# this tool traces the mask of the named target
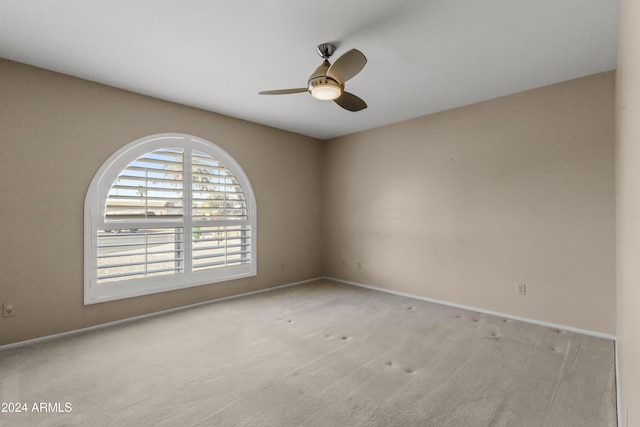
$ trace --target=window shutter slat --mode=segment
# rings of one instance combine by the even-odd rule
[[[183,181],[184,165],[184,155],[182,149],[169,150],[161,149],[146,154],[138,158],[121,171],[109,191],[106,203],[105,214],[105,220],[116,219],[121,215],[131,216],[142,215],[141,219],[147,216],[180,215],[184,214],[184,186]]]
[[[98,283],[104,283],[109,281],[130,279],[132,277],[149,277],[167,274],[177,274],[183,272],[184,256],[183,228],[155,229],[148,229],[131,231],[125,230],[115,233],[104,230],[98,233],[97,276]]]

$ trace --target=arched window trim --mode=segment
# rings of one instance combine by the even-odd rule
[[[91,304],[132,297],[232,280],[256,275],[257,261],[256,222],[256,205],[254,193],[248,178],[241,167],[226,151],[214,144],[201,138],[190,135],[176,133],[147,136],[134,141],[121,148],[106,160],[95,175],[90,185],[85,199],[84,216],[85,220],[84,235],[85,244],[84,257],[84,304]],[[250,262],[245,264],[198,272],[186,270],[180,274],[97,284],[97,236],[99,228],[106,227],[105,216],[106,198],[112,185],[123,169],[143,155],[164,148],[183,148],[189,153],[195,150],[205,153],[222,162],[233,175],[244,192],[247,208],[248,222],[251,231]],[[182,221],[168,220],[173,224],[183,224],[185,235],[191,236],[192,219],[190,214],[191,184],[185,177],[184,193],[185,197],[185,214]],[[185,161],[186,171],[190,175],[191,162]]]

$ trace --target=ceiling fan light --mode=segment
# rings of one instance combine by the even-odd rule
[[[333,100],[338,98],[342,93],[340,87],[330,84],[322,84],[311,87],[311,94],[314,98],[322,100]]]

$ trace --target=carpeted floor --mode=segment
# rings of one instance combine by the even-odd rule
[[[0,412],[0,426],[250,426],[563,426],[616,426],[614,345],[612,341],[434,304],[327,281],[317,282],[220,302],[85,333],[0,351],[0,400],[5,410],[15,409],[18,402],[26,412]]]

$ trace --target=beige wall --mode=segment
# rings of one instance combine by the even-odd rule
[[[579,79],[331,140],[325,149],[324,192],[324,273],[328,276],[451,302],[608,334],[615,334],[614,72]],[[516,285],[526,283],[527,296],[516,296]]]
[[[162,101],[0,59],[0,177],[2,184],[0,215],[5,220],[0,248],[0,300],[16,303],[17,316],[0,319],[0,345],[324,275],[472,306],[615,335],[613,118],[614,73],[601,74],[323,142],[287,132]],[[144,135],[176,131],[200,136],[221,146],[239,161],[253,184],[258,204],[258,277],[84,307],[83,303],[83,202],[89,183],[102,163],[120,147]],[[528,284],[525,298],[514,294],[517,283]]]
[[[640,47],[640,3],[636,0],[623,0],[621,4],[621,15],[616,96],[617,126],[616,130],[617,150],[616,154],[617,190],[617,321],[619,376],[621,396],[620,414],[622,421],[620,425],[625,427],[640,426],[640,248],[640,58],[638,54]]]
[[[162,101],[0,59],[0,216],[3,222],[0,240],[0,302],[15,302],[16,317],[0,318],[0,345],[98,324],[221,297],[321,276],[321,214],[319,193],[321,186],[321,143],[314,139]],[[91,180],[103,162],[119,148],[140,137],[163,132],[188,133],[207,139],[222,147],[238,161],[250,179],[256,195],[258,212],[258,276],[254,278],[88,306],[83,306],[83,209],[85,195]]]

